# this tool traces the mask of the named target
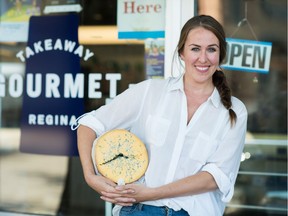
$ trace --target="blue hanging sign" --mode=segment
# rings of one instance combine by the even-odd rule
[[[23,50],[18,52],[17,56],[21,61],[26,62],[26,68],[23,97],[23,103],[21,123],[21,133],[20,152],[56,155],[65,155],[69,156],[78,155],[76,133],[70,130],[70,126],[75,120],[79,116],[84,112],[83,94],[84,96],[84,76],[80,71],[80,58],[89,59],[93,54],[78,43],[78,16],[74,14],[73,15],[55,16],[31,17],[29,25],[29,31],[27,47]]]
[[[235,70],[247,72],[265,73],[269,72],[270,63],[272,48],[272,42],[267,42],[248,40],[230,38],[226,38],[227,44],[227,55],[225,61],[222,66],[222,68],[230,70]]]

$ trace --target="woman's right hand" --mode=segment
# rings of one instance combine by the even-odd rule
[[[100,198],[105,201],[115,204],[123,206],[131,206],[136,200],[133,198],[126,197],[124,196],[128,193],[132,193],[131,190],[127,190],[123,192],[116,189],[117,184],[110,180],[102,176],[93,174],[90,174],[90,175],[86,177],[86,181],[89,186],[101,195]],[[120,199],[121,201],[118,200]]]
[[[103,191],[107,191],[112,192],[116,190],[114,189],[116,185],[114,182],[102,176],[92,173],[86,176],[85,175],[85,179],[87,183],[90,187],[101,195],[102,190]]]

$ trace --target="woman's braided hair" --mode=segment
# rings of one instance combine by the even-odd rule
[[[217,20],[210,16],[206,15],[200,15],[192,18],[186,22],[181,31],[180,37],[177,48],[179,57],[182,52],[188,35],[191,30],[197,27],[202,27],[210,31],[218,38],[220,47],[220,52],[219,63],[222,63],[226,55],[226,48],[227,44],[225,38],[225,33],[223,28],[221,24]],[[214,72],[212,79],[213,79],[213,83],[217,89],[220,95],[222,103],[229,112],[230,120],[232,126],[235,123],[237,118],[236,114],[232,108],[231,95],[231,91],[229,87],[227,82],[226,77],[221,69]]]

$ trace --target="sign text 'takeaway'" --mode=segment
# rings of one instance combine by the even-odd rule
[[[83,57],[84,61],[86,61],[94,55],[94,53],[90,51],[90,50],[83,47],[83,45],[79,45],[74,41],[66,40],[68,39],[62,40],[58,38],[54,42],[52,38],[48,38],[41,41],[42,40],[33,43],[33,46],[29,47],[28,45],[24,50],[19,51],[16,55],[16,57],[20,59],[23,62],[25,62],[25,59],[35,55],[36,54],[47,51],[57,50],[62,51],[69,52],[75,55],[77,55],[81,58]]]

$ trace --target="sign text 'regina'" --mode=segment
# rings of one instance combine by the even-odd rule
[[[225,61],[222,66],[222,68],[230,70],[236,70],[248,72],[268,73],[269,71],[271,55],[272,47],[272,42],[266,42],[247,40],[238,39],[230,38],[226,38],[227,44],[227,53]]]

